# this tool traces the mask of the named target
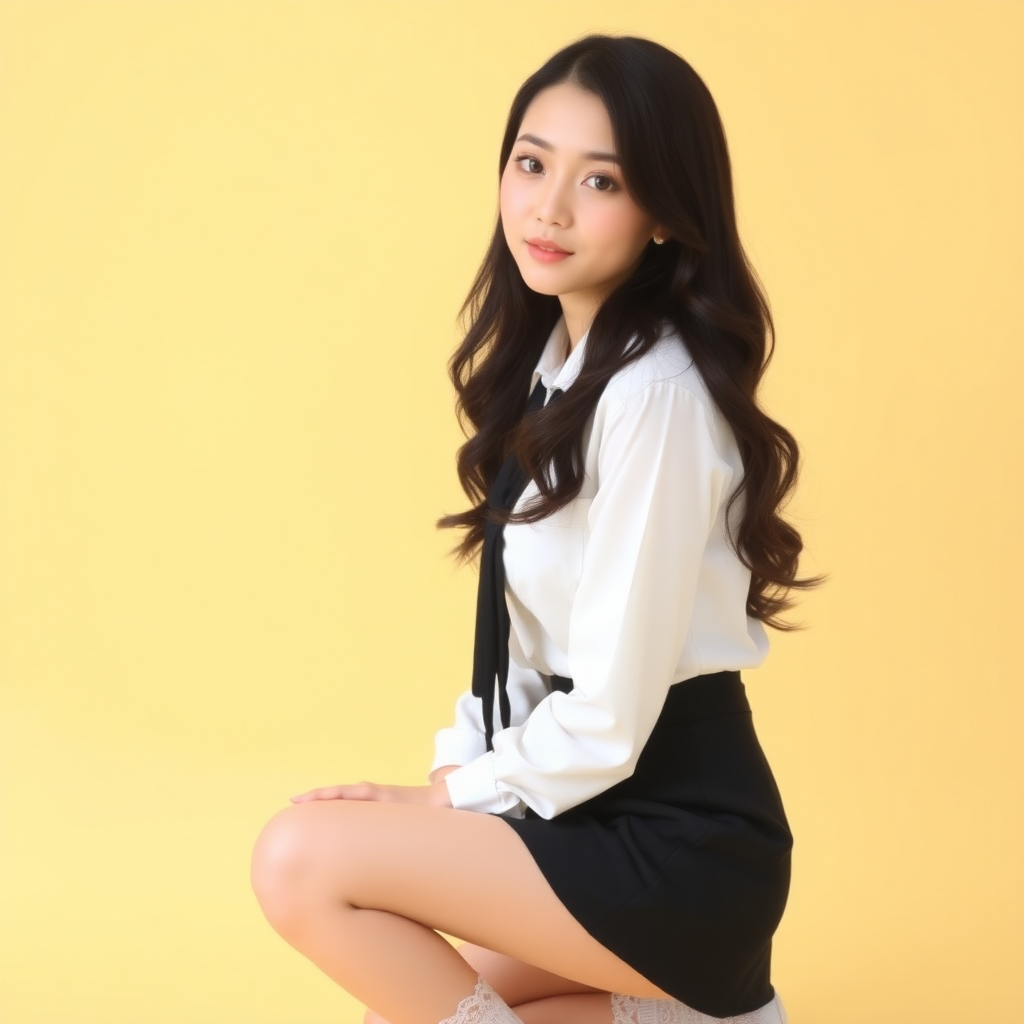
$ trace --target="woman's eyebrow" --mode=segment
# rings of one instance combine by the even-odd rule
[[[515,141],[520,142],[526,141],[549,151],[554,151],[555,147],[548,142],[532,134],[524,133]],[[582,158],[590,160],[602,160],[616,163],[620,163],[616,154],[596,151],[582,153]]]

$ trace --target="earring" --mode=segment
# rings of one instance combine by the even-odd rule
[[[665,239],[658,236],[654,234],[653,239],[654,243],[659,245],[664,243]]]

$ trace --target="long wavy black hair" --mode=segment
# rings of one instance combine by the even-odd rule
[[[624,184],[633,201],[669,232],[661,246],[650,241],[633,275],[604,299],[589,328],[581,373],[560,401],[523,417],[529,380],[561,308],[557,297],[534,292],[525,284],[507,244],[499,216],[490,245],[459,314],[467,334],[449,363],[459,414],[468,437],[457,456],[458,475],[473,507],[441,518],[437,525],[466,530],[455,551],[467,559],[479,549],[487,519],[535,523],[576,498],[583,482],[584,429],[608,379],[655,344],[663,320],[675,325],[712,397],[735,432],[745,471],[728,511],[743,497],[738,524],[729,517],[731,542],[751,575],[747,614],[779,629],[793,628],[780,617],[791,605],[789,590],[814,586],[820,579],[798,577],[799,533],[780,516],[780,509],[796,481],[799,452],[793,436],[757,406],[757,388],[773,352],[774,332],[769,306],[738,238],[729,155],[721,120],[709,90],[690,65],[672,51],[646,38],[588,35],[563,48],[527,79],[513,99],[500,151],[499,181],[528,107],[541,90],[566,82],[597,95],[608,111]],[[537,484],[540,498],[515,516],[488,509],[486,494],[499,468],[512,450]]]

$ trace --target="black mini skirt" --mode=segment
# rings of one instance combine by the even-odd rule
[[[587,801],[547,820],[528,809],[524,818],[503,817],[523,841],[558,898],[592,936],[662,990],[700,1012],[717,1017],[735,1016],[760,1008],[774,996],[770,978],[771,940],[783,913],[789,890],[792,840],[779,792],[754,730],[746,692],[738,672],[718,672],[674,684],[632,776]]]

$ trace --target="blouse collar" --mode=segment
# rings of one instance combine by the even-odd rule
[[[563,314],[554,325],[533,374],[531,385],[531,392],[538,379],[542,380],[546,389],[551,390],[557,388],[564,391],[569,388],[578,376],[583,364],[585,344],[589,331],[584,334],[567,358],[564,356],[570,342]]]

